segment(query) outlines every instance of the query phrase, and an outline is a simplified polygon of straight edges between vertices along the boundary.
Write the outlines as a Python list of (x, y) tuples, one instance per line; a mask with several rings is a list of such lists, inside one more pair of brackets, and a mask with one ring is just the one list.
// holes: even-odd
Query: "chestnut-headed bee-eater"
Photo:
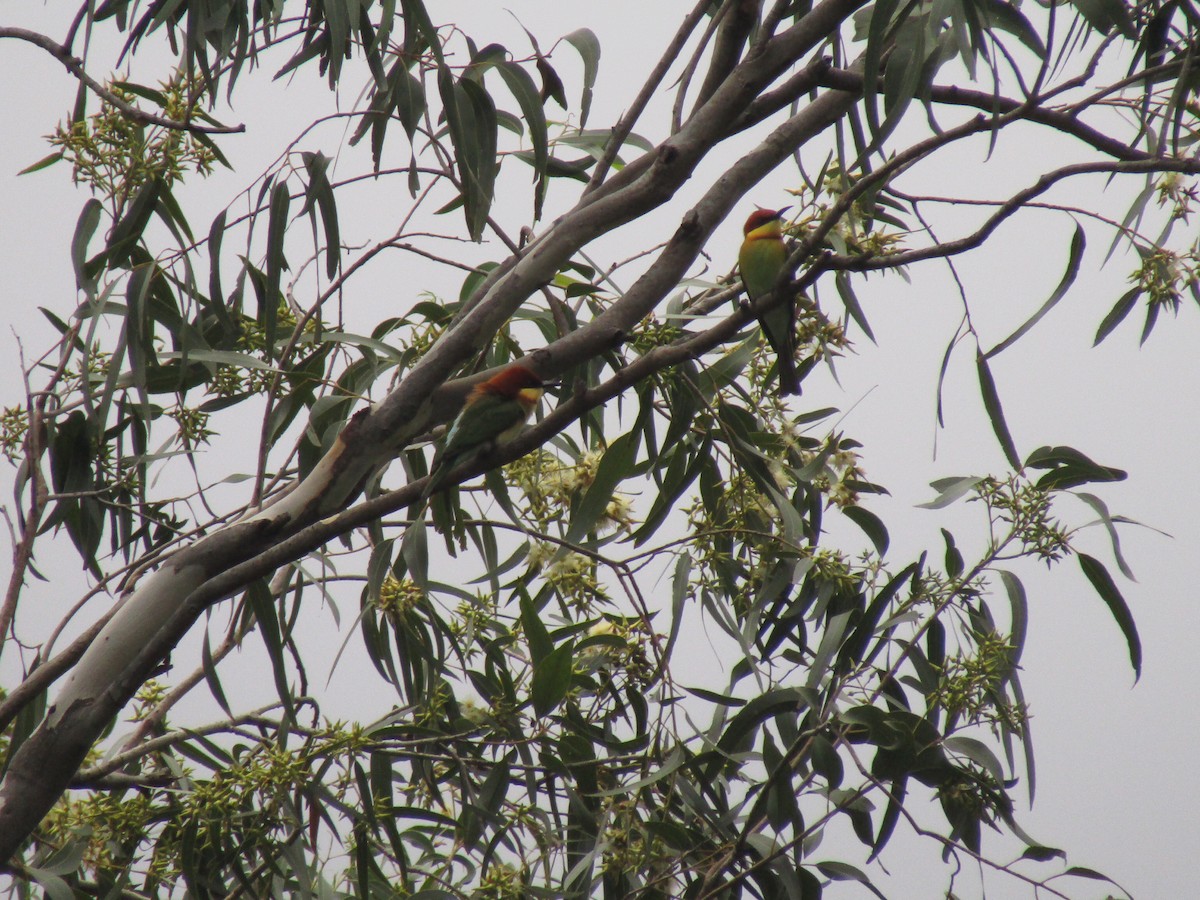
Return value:
[[(748, 297), (752, 303), (769, 295), (785, 266), (788, 254), (783, 238), (782, 216), (790, 207), (775, 210), (758, 209), (751, 213), (744, 225), (744, 240), (740, 248), (738, 259), (739, 272)], [(785, 297), (770, 309), (763, 311), (755, 310), (762, 332), (777, 357), (777, 369), (781, 394), (800, 394), (800, 388), (796, 366), (796, 346), (795, 327), (796, 305), (794, 296), (784, 287)]]
[(519, 363), (508, 366), (489, 379), (476, 385), (469, 394), (462, 409), (448, 430), (444, 444), (433, 460), (429, 480), (422, 494), (423, 501), (445, 484), (448, 475), (460, 464), (476, 456), (494, 451), (496, 447), (516, 436), (534, 411), (544, 391), (543, 381), (527, 367)]

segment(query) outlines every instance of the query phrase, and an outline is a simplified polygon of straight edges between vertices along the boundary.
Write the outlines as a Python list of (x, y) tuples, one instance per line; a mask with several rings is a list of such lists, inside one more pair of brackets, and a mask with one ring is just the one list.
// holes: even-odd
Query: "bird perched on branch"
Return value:
[(449, 475), (458, 465), (483, 454), (491, 452), (517, 435), (532, 414), (544, 392), (544, 382), (526, 366), (518, 363), (507, 367), (489, 379), (475, 386), (467, 398), (461, 411), (448, 430), (443, 446), (435, 456), (428, 482), (422, 494), (422, 502), (444, 485)]
[(744, 226), (744, 238), (738, 257), (739, 272), (764, 336), (777, 356), (777, 367), (781, 394), (800, 394), (800, 389), (796, 366), (796, 347), (795, 326), (796, 308), (795, 297), (783, 287), (786, 296), (768, 310), (758, 310), (757, 301), (768, 297), (784, 269), (788, 254), (783, 238), (782, 216), (790, 207), (775, 210), (757, 209), (748, 218)]

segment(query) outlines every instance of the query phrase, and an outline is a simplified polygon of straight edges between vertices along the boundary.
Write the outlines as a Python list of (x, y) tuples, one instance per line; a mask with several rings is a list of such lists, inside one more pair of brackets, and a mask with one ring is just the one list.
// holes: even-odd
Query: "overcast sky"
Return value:
[[(1162, 530), (1123, 528), (1122, 545), (1139, 582), (1120, 585), (1136, 616), (1144, 648), (1144, 675), (1135, 688), (1120, 631), (1071, 561), (1046, 577), (1030, 566), (1020, 571), (1030, 592), (1031, 621), (1023, 677), (1033, 714), (1039, 780), (1036, 806), (1017, 817), (1039, 841), (1069, 850), (1071, 863), (1100, 869), (1141, 898), (1185, 897), (1194, 893), (1200, 788), (1193, 761), (1200, 736), (1195, 710), (1200, 667), (1194, 645), (1200, 626), (1195, 581), (1200, 544), (1197, 405), (1200, 400), (1197, 309), (1186, 304), (1179, 318), (1164, 320), (1140, 350), (1133, 318), (1098, 350), (1089, 348), (1097, 323), (1125, 288), (1128, 264), (1118, 259), (1101, 266), (1109, 236), (1098, 232), (1089, 245), (1083, 273), (1065, 300), (1021, 344), (997, 358), (993, 365), (1012, 431), (1022, 455), (1042, 444), (1067, 444), (1131, 473), (1129, 481), (1098, 490), (1113, 511)], [(1003, 471), (1004, 465), (977, 396), (972, 347), (958, 356), (947, 387), (947, 428), (935, 432), (934, 389), (940, 358), (961, 316), (961, 304), (950, 278), (930, 264), (908, 284), (897, 278), (874, 280), (858, 289), (879, 345), (856, 336), (856, 354), (838, 363), (838, 382), (822, 373), (807, 381), (799, 409), (835, 405), (848, 412), (839, 428), (862, 442), (866, 474), (889, 488), (893, 497), (867, 502), (892, 528), (891, 560), (907, 560), (926, 547), (937, 553), (946, 514), (915, 508), (933, 495), (927, 483), (941, 477)], [(6, 122), (0, 149), (0, 307), (7, 327), (0, 336), (7, 388), (0, 406), (22, 402), (18, 338), (28, 356), (39, 354), (53, 334), (35, 309), (45, 305), (65, 317), (77, 302), (67, 247), (85, 194), (73, 188), (65, 165), (19, 179), (15, 172), (49, 152), (43, 140), (74, 101), (75, 82), (50, 56), (24, 43), (0, 42), (0, 121)], [(958, 261), (978, 327), (995, 343), (1031, 314), (1058, 284), (1070, 236), (1071, 223), (1049, 215), (1002, 229), (994, 246)], [(679, 17), (677, 4), (655, 17), (646, 3), (514, 2), (507, 5), (546, 45), (582, 24), (596, 30), (604, 50), (591, 126), (604, 127), (619, 115)], [(226, 120), (247, 122), (248, 134), (221, 141), (238, 171), (187, 187), (184, 205), (198, 229), (275, 157), (315, 112), (332, 104), (314, 74), (287, 83), (248, 78)], [(929, 190), (956, 179), (1000, 191), (1009, 177), (1024, 185), (1037, 177), (1021, 161), (1059, 153), (1059, 147), (1004, 140), (985, 169), (986, 140), (962, 149), (959, 166), (923, 174)], [(352, 282), (358, 319), (369, 323), (407, 309), (417, 298), (417, 286), (385, 269)], [(385, 193), (364, 191), (341, 208), (343, 232), (352, 241), (392, 233), (397, 217)], [(498, 7), (491, 25), (483, 24), (479, 3), (442, 3), (436, 15), (445, 22), (470, 9), (473, 35), (519, 48), (526, 46), (519, 25)], [(928, 898), (944, 882), (892, 855), (888, 897)], [(61, 11), (7, 3), (4, 19), (62, 36)], [(654, 221), (671, 228), (721, 162), (711, 163)], [(739, 229), (731, 219), (708, 247), (717, 272), (731, 268)], [(783, 170), (752, 197), (763, 206), (783, 206), (795, 175)], [(1109, 202), (1118, 219), (1133, 192), (1118, 186), (1097, 202), (1104, 185), (1096, 181), (1077, 203)], [(983, 535), (976, 510), (953, 511), (956, 533)], [(988, 876), (988, 897), (1028, 897), (1024, 887)], [(342, 131), (325, 128), (304, 146), (335, 154)], [(421, 287), (453, 296), (458, 284), (433, 271)], [(1096, 528), (1081, 547), (1107, 559), (1104, 535)], [(1072, 882), (1071, 896), (1103, 897), (1104, 885)], [(59, 584), (31, 586), (30, 597), (48, 599), (62, 591)], [(645, 134), (661, 138), (661, 118), (649, 118)], [(11, 467), (2, 466), (3, 497), (10, 497)], [(1081, 503), (1072, 521), (1088, 518)]]

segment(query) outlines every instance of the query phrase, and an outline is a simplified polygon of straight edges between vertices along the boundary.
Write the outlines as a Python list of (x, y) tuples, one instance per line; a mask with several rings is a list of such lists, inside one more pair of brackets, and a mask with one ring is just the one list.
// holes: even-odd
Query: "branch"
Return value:
[(709, 0), (700, 0), (679, 28), (628, 110), (613, 128), (605, 150), (584, 190), (585, 195), (599, 186), (606, 176), (621, 147), (675, 59), (698, 22), (710, 6)]
[(757, 21), (760, 3), (756, 0), (727, 0), (717, 15), (722, 16), (709, 62), (709, 67), (692, 109), (700, 108), (716, 90), (737, 64)]
[[(1071, 106), (1059, 110), (1040, 105), (1037, 97), (1026, 100), (1019, 100), (991, 93), (952, 86), (932, 85), (929, 90), (930, 100), (941, 104), (974, 108), (998, 116), (1003, 115), (1045, 125), (1077, 138), (1103, 153), (1118, 160), (1140, 160), (1161, 157), (1139, 150), (1081, 122), (1077, 117), (1078, 108)], [(863, 74), (847, 69), (830, 68), (818, 73), (817, 80), (823, 86), (857, 92), (863, 89)]]
[(70, 53), (68, 49), (42, 34), (24, 28), (0, 26), (0, 39), (12, 38), (28, 42), (45, 50), (86, 86), (106, 102), (131, 119), (169, 129), (193, 133), (214, 134), (245, 133), (245, 124), (233, 126), (214, 125), (210, 126), (178, 121), (146, 112), (126, 101), (87, 74), (82, 61)]
[(1030, 200), (1044, 193), (1060, 181), (1072, 176), (1091, 174), (1143, 174), (1159, 172), (1176, 172), (1194, 175), (1200, 174), (1200, 160), (1151, 158), (1138, 160), (1071, 164), (1042, 175), (1033, 185), (1019, 192), (1006, 201), (975, 231), (961, 238), (932, 245), (928, 247), (875, 256), (851, 256), (831, 254), (827, 257), (827, 268), (851, 271), (870, 271), (898, 267), (933, 258), (943, 258), (959, 254), (978, 247), (1005, 221), (1028, 204)]

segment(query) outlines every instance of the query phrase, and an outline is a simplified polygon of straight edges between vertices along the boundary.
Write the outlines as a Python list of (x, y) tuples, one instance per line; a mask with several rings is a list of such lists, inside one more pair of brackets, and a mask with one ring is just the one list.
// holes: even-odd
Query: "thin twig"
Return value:
[(48, 52), (87, 87), (109, 104), (133, 120), (169, 129), (192, 133), (215, 134), (245, 133), (244, 123), (233, 126), (215, 125), (201, 125), (188, 122), (181, 122), (145, 111), (131, 104), (87, 74), (82, 61), (70, 53), (67, 48), (44, 35), (28, 29), (13, 27), (0, 27), (0, 38), (13, 38), (33, 44)]

